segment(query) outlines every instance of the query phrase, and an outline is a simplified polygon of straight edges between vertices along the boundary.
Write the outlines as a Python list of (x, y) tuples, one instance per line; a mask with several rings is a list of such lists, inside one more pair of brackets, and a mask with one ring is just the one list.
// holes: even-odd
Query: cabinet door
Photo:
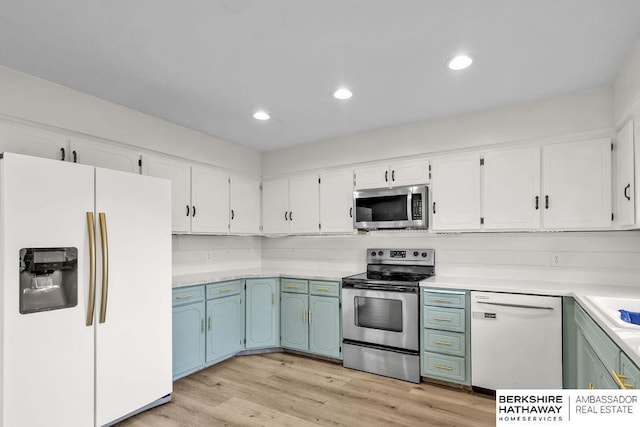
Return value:
[(320, 175), (320, 220), (322, 233), (338, 233), (353, 232), (353, 173), (350, 169), (343, 171), (328, 172)]
[(207, 327), (206, 363), (213, 363), (219, 361), (235, 354), (241, 350), (242, 330), (243, 323), (242, 318), (243, 314), (241, 308), (241, 295), (235, 295), (230, 297), (220, 298), (207, 301)]
[(582, 331), (578, 328), (577, 335), (577, 353), (578, 357), (577, 362), (577, 389), (590, 389), (597, 388), (598, 379), (597, 366), (600, 362), (591, 346), (587, 341)]
[(139, 174), (140, 170), (139, 162), (141, 157), (140, 152), (97, 142), (76, 138), (72, 138), (70, 142), (70, 161), (93, 166)]
[(432, 227), (433, 231), (448, 230), (480, 230), (480, 154), (470, 154), (436, 159), (432, 160), (432, 204), (431, 208), (432, 214)]
[(191, 170), (191, 231), (195, 233), (228, 233), (229, 229), (229, 178), (227, 174), (212, 168), (193, 166)]
[(174, 307), (172, 321), (173, 332), (172, 337), (172, 360), (173, 380), (204, 365), (205, 361), (205, 302), (198, 302), (200, 303), (190, 304)]
[(142, 162), (142, 174), (171, 180), (172, 214), (172, 232), (177, 233), (187, 233), (190, 231), (191, 203), (190, 195), (191, 187), (191, 173), (189, 164), (162, 157), (143, 155)]
[(309, 303), (308, 295), (295, 293), (281, 293), (281, 300), (280, 320), (281, 324), (281, 345), (282, 347), (306, 351), (309, 349), (309, 336), (307, 319), (308, 315)]
[(319, 211), (319, 188), (318, 175), (314, 174), (289, 178), (289, 229), (290, 233), (319, 233), (320, 228)]
[(614, 185), (613, 194), (615, 204), (614, 219), (614, 224), (619, 227), (627, 227), (635, 224), (635, 206), (634, 143), (634, 126), (633, 121), (629, 121), (617, 134), (614, 148), (616, 164), (616, 173)]
[(310, 295), (309, 298), (309, 350), (313, 353), (329, 357), (340, 358), (341, 337), (340, 316), (340, 307), (338, 298), (324, 297)]
[(246, 349), (278, 346), (280, 341), (279, 332), (279, 283), (277, 279), (246, 279)]
[(230, 188), (230, 207), (231, 211), (230, 228), (230, 232), (234, 234), (260, 234), (261, 212), (261, 199), (260, 180), (238, 176), (231, 177)]
[(286, 178), (267, 181), (263, 181), (262, 202), (263, 228), (263, 234), (283, 234), (289, 232), (288, 180)]
[(484, 153), (483, 217), (485, 230), (491, 230), (507, 229), (518, 230), (536, 229), (540, 227), (540, 147), (492, 151)]
[(552, 145), (543, 147), (543, 190), (544, 202), (543, 227), (551, 229), (569, 229), (606, 228), (611, 226), (611, 153), (610, 138), (596, 140), (575, 142)]
[(355, 169), (355, 190), (374, 188), (386, 188), (390, 186), (390, 176), (388, 165), (376, 165), (374, 166), (369, 166)]
[(70, 158), (69, 149), (69, 142), (66, 136), (36, 128), (8, 122), (0, 121), (0, 152), (9, 152), (57, 160), (67, 160)]
[(429, 165), (428, 160), (424, 159), (419, 160), (403, 161), (391, 163), (390, 167), (391, 173), (390, 180), (392, 186), (412, 185), (421, 184), (427, 184), (429, 181)]

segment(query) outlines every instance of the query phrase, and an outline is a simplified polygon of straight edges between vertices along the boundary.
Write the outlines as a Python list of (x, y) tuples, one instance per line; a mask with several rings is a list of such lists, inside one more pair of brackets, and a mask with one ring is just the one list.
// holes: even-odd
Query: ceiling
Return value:
[[(238, 144), (266, 151), (423, 120), (444, 117), (611, 85), (640, 33), (640, 0), (268, 0), (55, 0), (3, 0), (0, 10), (0, 64)], [(444, 63), (459, 52), (470, 53), (476, 61), (469, 69), (452, 73)], [(348, 86), (355, 95), (348, 101), (336, 101), (330, 94), (339, 86)], [(252, 114), (262, 108), (273, 117), (264, 123), (253, 119)]]

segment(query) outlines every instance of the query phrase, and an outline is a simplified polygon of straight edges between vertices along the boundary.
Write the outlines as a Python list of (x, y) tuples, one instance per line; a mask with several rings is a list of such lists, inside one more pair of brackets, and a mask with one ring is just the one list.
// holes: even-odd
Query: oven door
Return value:
[(418, 351), (419, 347), (419, 327), (418, 294), (411, 292), (399, 292), (346, 287), (343, 286), (342, 293), (343, 299), (342, 322), (343, 323), (343, 339), (385, 346)]

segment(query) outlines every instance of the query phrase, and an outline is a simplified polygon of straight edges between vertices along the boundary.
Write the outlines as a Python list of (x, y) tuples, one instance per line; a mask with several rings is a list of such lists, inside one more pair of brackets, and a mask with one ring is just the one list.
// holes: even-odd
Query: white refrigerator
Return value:
[(122, 172), (8, 153), (4, 153), (0, 162), (0, 271), (2, 299), (0, 311), (0, 424), (5, 427), (51, 425), (73, 427), (109, 425), (141, 409), (169, 401), (172, 390), (171, 367), (171, 230), (170, 183), (165, 180)]

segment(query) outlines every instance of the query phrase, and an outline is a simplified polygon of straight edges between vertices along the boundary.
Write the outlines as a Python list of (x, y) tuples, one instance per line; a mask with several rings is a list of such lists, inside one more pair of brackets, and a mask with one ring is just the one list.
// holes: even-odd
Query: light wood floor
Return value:
[(204, 426), (297, 426), (320, 425), (351, 426), (495, 426), (495, 401), (488, 397), (428, 384), (414, 384), (348, 369), (337, 364), (285, 353), (266, 354), (236, 357), (174, 382), (173, 401), (129, 419), (118, 426), (145, 427)]

